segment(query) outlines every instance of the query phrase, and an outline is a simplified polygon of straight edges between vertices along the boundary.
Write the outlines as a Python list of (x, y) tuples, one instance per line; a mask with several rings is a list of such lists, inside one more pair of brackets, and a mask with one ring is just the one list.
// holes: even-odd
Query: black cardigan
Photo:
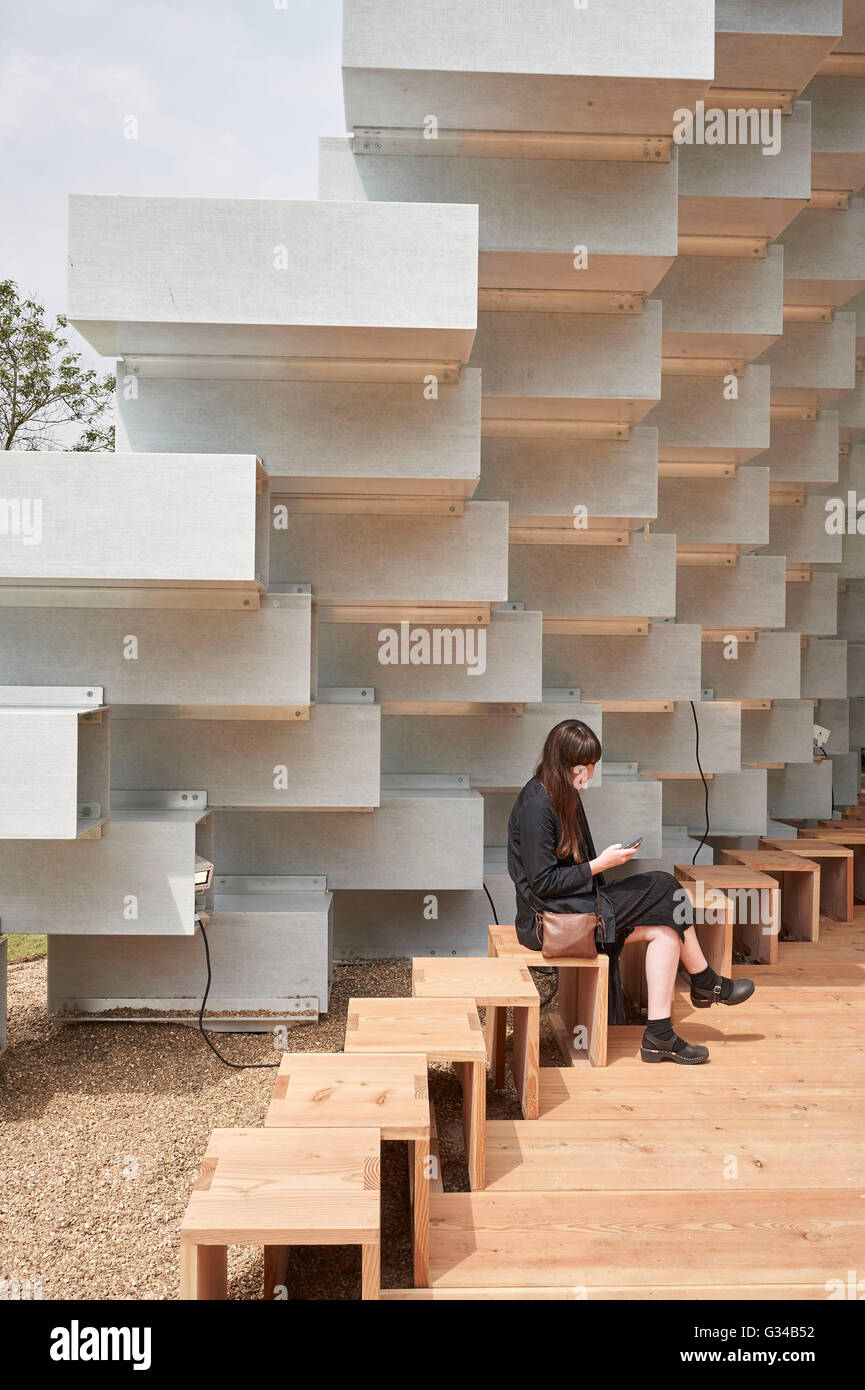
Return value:
[[(596, 883), (601, 890), (605, 887), (603, 875), (592, 876), (588, 862), (576, 862), (572, 854), (562, 859), (556, 853), (561, 827), (550, 796), (538, 780), (532, 777), (519, 794), (510, 815), (508, 830), (508, 872), (515, 886), (517, 903), (516, 928), (518, 937), (523, 945), (539, 949), (534, 928), (536, 910), (576, 913), (597, 911)], [(597, 856), (581, 799), (577, 807), (576, 822), (590, 861)], [(615, 940), (615, 915), (608, 894), (601, 892), (605, 924), (604, 940), (608, 942)]]

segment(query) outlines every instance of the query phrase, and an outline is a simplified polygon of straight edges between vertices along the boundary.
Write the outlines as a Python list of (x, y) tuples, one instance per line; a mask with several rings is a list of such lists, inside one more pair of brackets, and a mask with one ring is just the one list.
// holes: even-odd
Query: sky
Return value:
[[(340, 71), (341, 0), (68, 0), (0, 0), (0, 278), (10, 277), (45, 306), (50, 317), (65, 311), (67, 202), (68, 193), (166, 195), (315, 199), (317, 186), (317, 137), (344, 133)], [(98, 359), (71, 328), (69, 340), (89, 364), (113, 371), (113, 363)]]

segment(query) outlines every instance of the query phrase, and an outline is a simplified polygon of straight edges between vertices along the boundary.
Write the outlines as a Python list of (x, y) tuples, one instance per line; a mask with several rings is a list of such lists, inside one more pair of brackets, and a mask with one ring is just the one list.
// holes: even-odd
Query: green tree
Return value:
[(113, 451), (115, 430), (107, 414), (113, 402), (115, 379), (84, 367), (80, 354), (71, 350), (63, 331), (68, 327), (66, 317), (58, 315), (53, 326), (46, 322), (44, 308), (31, 299), (21, 299), (16, 283), (8, 279), (0, 281), (0, 450), (60, 450), (68, 447), (58, 442), (60, 427), (77, 422), (83, 426), (80, 438), (71, 448), (86, 451)]

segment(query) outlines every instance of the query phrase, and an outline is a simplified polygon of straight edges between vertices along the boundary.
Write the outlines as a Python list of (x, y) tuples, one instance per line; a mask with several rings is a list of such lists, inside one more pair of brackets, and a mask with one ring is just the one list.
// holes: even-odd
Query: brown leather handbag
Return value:
[(605, 930), (599, 887), (596, 881), (597, 913), (560, 914), (544, 911), (535, 911), (535, 930), (544, 958), (551, 959), (570, 957), (581, 959), (593, 959), (597, 957), (596, 932)]

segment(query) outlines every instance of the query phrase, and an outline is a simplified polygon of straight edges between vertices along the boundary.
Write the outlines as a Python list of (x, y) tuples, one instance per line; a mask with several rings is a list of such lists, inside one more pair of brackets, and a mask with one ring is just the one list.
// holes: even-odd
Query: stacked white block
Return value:
[(455, 375), (471, 351), (476, 324), (477, 209), (459, 205), (348, 204), (244, 200), (84, 196), (70, 199), (69, 318), (98, 352), (125, 357), (127, 372), (144, 376), (241, 378), (364, 379), (421, 380), (425, 364), (438, 363)]
[[(212, 975), (205, 1016), (207, 1026), (262, 1031), (286, 1022), (308, 1021), (327, 1011), (331, 971), (332, 895), (315, 884), (289, 878), (260, 881), (240, 878), (217, 880), (213, 914), (206, 926)], [(131, 934), (119, 938), (50, 936), (48, 952), (48, 1008), (62, 1017), (86, 1015), (114, 1016), (122, 1009), (124, 1018), (188, 1021), (200, 1010), (202, 972), (206, 961), (200, 929), (192, 936), (161, 939), (156, 950), (151, 938)]]
[(0, 687), (0, 841), (67, 840), (98, 834), (109, 812), (110, 711), (102, 704), (102, 687), (36, 687), (20, 685)]
[(176, 790), (135, 795), (114, 791), (110, 816), (99, 837), (48, 842), (37, 839), (21, 841), (0, 840), (0, 873), (3, 927), (6, 932), (27, 934), (176, 936), (192, 934), (195, 928), (195, 880), (198, 857), (212, 863), (211, 840), (212, 825), (204, 791)]
[(429, 14), (392, 0), (346, 0), (344, 7), (343, 78), (347, 128), (370, 127), (371, 144), (389, 133), (380, 127), (415, 130), (421, 135), (432, 112), (440, 129), (471, 132), (621, 132), (642, 135), (671, 133), (675, 110), (703, 96), (713, 78), (714, 6), (705, 0), (660, 0), (649, 13), (638, 0), (601, 0), (563, 15), (538, 0), (506, 13), (491, 0), (472, 6), (470, 20), (462, 0), (448, 0)]
[(0, 486), (4, 498), (19, 500), (0, 550), (0, 597), (5, 605), (23, 601), (53, 606), (124, 603), (103, 590), (155, 589), (149, 605), (157, 608), (173, 601), (158, 594), (159, 589), (191, 589), (223, 594), (237, 606), (255, 607), (258, 591), (266, 582), (268, 565), (267, 478), (254, 455), (212, 454), (189, 456), (174, 453), (149, 455), (147, 460), (105, 453), (36, 453), (0, 453)]

